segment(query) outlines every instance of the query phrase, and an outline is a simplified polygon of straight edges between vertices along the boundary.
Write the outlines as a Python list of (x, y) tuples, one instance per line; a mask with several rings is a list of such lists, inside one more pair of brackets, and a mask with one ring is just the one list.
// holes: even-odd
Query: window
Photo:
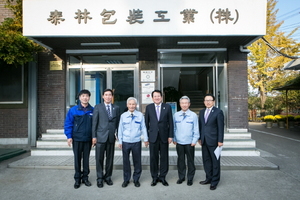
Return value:
[(25, 73), (24, 66), (14, 66), (1, 63), (0, 66), (0, 92), (1, 90), (0, 97), (0, 106), (9, 104), (12, 105), (25, 105), (26, 102), (25, 97), (25, 90), (24, 90), (26, 85), (25, 82)]

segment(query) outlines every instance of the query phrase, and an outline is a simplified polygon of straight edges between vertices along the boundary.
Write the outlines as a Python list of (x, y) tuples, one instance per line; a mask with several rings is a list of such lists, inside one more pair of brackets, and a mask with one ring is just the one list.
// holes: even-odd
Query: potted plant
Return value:
[(266, 127), (269, 128), (271, 128), (273, 124), (273, 122), (275, 119), (276, 118), (272, 115), (267, 115), (263, 118), (266, 123)]
[(290, 128), (294, 128), (295, 124), (295, 119), (293, 115), (289, 115), (287, 116), (288, 118), (288, 127)]
[(286, 119), (286, 116), (282, 115), (275, 115), (275, 117), (278, 123), (279, 128), (284, 128)]
[(300, 125), (300, 115), (296, 115), (294, 118), (295, 122), (299, 125)]

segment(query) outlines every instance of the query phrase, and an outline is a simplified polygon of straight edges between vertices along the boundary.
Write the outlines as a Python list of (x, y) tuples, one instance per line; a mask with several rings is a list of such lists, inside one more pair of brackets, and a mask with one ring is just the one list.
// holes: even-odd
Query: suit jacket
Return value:
[(156, 114), (156, 109), (154, 103), (147, 105), (145, 115), (145, 120), (149, 142), (154, 143), (155, 143), (158, 137), (158, 135), (163, 143), (168, 143), (168, 138), (173, 138), (174, 134), (174, 129), (172, 113), (171, 106), (167, 104), (163, 103), (161, 105), (160, 118), (158, 121)]
[(105, 143), (108, 139), (110, 143), (114, 143), (115, 141), (115, 134), (117, 131), (118, 126), (120, 118), (120, 111), (119, 106), (112, 104), (111, 105), (111, 113), (112, 117), (110, 120), (107, 113), (106, 108), (104, 103), (100, 103), (102, 104), (97, 104), (94, 108), (93, 115), (92, 132), (92, 136), (93, 138), (97, 138), (97, 143)]
[(212, 107), (212, 109), (207, 119), (207, 122), (205, 123), (204, 115), (206, 109), (204, 109), (200, 110), (199, 115), (199, 123), (200, 139), (202, 144), (203, 144), (205, 140), (208, 146), (218, 146), (218, 142), (219, 142), (223, 143), (224, 137), (224, 118), (223, 111), (215, 107)]

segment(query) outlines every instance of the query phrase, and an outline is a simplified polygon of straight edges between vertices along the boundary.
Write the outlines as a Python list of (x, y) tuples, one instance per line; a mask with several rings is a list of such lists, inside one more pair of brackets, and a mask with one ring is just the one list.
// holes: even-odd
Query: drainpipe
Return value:
[(250, 50), (249, 50), (241, 45), (240, 46), (239, 50), (243, 53), (250, 53)]

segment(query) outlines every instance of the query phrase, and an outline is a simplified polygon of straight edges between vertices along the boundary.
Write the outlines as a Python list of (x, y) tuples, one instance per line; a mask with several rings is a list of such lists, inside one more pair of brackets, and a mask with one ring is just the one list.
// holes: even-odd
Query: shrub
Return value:
[(263, 118), (265, 122), (273, 122), (275, 119), (276, 118), (272, 115), (267, 115)]
[(300, 115), (298, 115), (294, 117), (295, 121), (300, 122)]
[(295, 121), (295, 119), (293, 115), (288, 115), (288, 121)]
[(284, 115), (275, 115), (276, 120), (279, 121), (285, 121), (286, 120), (286, 116)]

